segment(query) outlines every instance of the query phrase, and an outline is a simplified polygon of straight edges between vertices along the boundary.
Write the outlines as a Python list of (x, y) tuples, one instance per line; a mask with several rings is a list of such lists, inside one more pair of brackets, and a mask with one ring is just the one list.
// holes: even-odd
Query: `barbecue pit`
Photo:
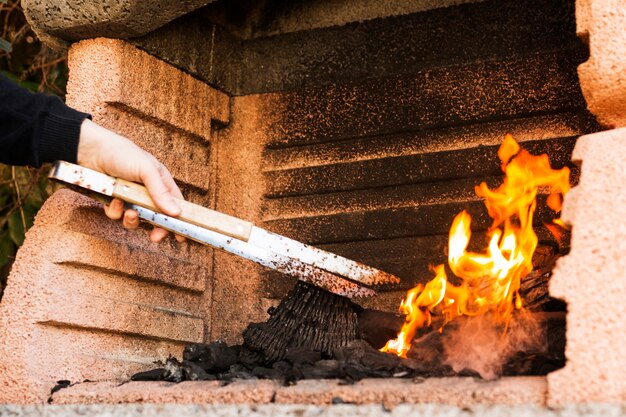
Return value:
[(106, 221), (98, 204), (69, 191), (58, 192), (45, 205), (19, 253), (0, 307), (0, 402), (38, 403), (47, 401), (59, 379), (79, 384), (52, 394), (52, 402), (264, 402), (329, 403), (336, 397), (349, 402), (529, 403), (557, 405), (575, 402), (626, 401), (621, 301), (626, 292), (620, 215), (626, 206), (621, 169), (624, 133), (624, 127), (623, 55), (625, 12), (609, 2), (552, 0), (538, 4), (521, 1), (449, 1), (446, 5), (401, 1), (382, 4), (364, 1), (331, 4), (324, 1), (251, 3), (243, 1), (188, 4), (189, 10), (164, 5), (161, 14), (173, 20), (139, 30), (155, 11), (127, 8), (130, 17), (119, 26), (94, 19), (86, 26), (78, 14), (63, 25), (52, 18), (39, 19), (47, 1), (26, 8), (36, 25), (60, 44), (70, 41), (68, 103), (93, 115), (94, 120), (137, 141), (167, 164), (191, 201), (241, 217), (278, 232), (401, 276), (402, 285), (361, 303), (361, 307), (394, 312), (408, 288), (432, 278), (427, 265), (444, 261), (449, 223), (462, 208), (471, 212), (477, 233), (491, 224), (472, 188), (481, 181), (495, 182), (501, 171), (496, 149), (507, 132), (533, 153), (547, 153), (555, 166), (571, 165), (578, 185), (565, 200), (564, 218), (573, 225), (570, 252), (559, 260), (550, 281), (550, 295), (567, 303), (564, 368), (539, 376), (511, 376), (483, 384), (461, 376), (412, 380), (365, 380), (349, 387), (314, 378), (286, 388), (269, 381), (239, 381), (223, 387), (215, 382), (187, 382), (176, 385), (144, 382), (116, 385), (171, 354), (181, 355), (185, 345), (220, 340), (237, 344), (250, 322), (263, 322), (296, 282), (225, 254), (190, 244), (152, 244), (142, 235)]

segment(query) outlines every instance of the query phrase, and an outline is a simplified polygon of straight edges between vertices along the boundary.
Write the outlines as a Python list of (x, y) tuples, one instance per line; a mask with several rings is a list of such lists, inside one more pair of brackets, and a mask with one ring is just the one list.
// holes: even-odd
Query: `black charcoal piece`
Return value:
[(178, 383), (184, 380), (184, 372), (181, 363), (177, 359), (173, 357), (169, 357), (166, 361), (164, 367), (163, 380), (170, 382)]
[(71, 381), (67, 380), (58, 380), (56, 384), (51, 390), (50, 394), (53, 394), (57, 392), (62, 389), (69, 387), (72, 385)]
[(193, 381), (201, 381), (216, 380), (217, 378), (216, 376), (208, 373), (200, 366), (190, 361), (184, 360), (182, 363), (182, 367), (184, 375), (184, 380)]
[(164, 379), (165, 369), (163, 368), (159, 368), (151, 370), (137, 373), (131, 376), (131, 381), (160, 381)]
[(226, 381), (231, 381), (235, 379), (257, 379), (257, 377), (253, 374), (251, 370), (245, 366), (240, 364), (236, 364), (231, 366), (228, 372), (218, 374), (218, 379)]
[(252, 370), (252, 374), (256, 377), (263, 379), (270, 379), (281, 380), (285, 378), (285, 374), (279, 370), (272, 368), (268, 368), (260, 366), (256, 367)]
[(386, 345), (387, 341), (396, 337), (405, 321), (405, 317), (401, 314), (370, 309), (365, 309), (358, 315), (358, 332), (359, 338), (364, 340), (370, 344), (374, 348), (379, 349)]
[(313, 364), (321, 360), (322, 358), (321, 352), (312, 350), (307, 347), (292, 347), (287, 349), (285, 356), (286, 360), (295, 365), (308, 364)]
[(237, 362), (239, 352), (237, 347), (229, 347), (224, 341), (218, 341), (208, 344), (194, 344), (186, 346), (183, 353), (183, 359), (194, 363), (203, 369), (208, 372), (215, 372), (226, 371)]

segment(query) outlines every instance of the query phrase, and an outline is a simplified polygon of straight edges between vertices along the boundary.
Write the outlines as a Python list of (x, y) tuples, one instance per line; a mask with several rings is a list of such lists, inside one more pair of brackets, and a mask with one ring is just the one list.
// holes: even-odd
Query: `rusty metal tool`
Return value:
[(182, 200), (176, 200), (182, 212), (178, 217), (171, 217), (161, 213), (153, 202), (144, 186), (117, 178), (77, 165), (62, 161), (56, 161), (50, 173), (49, 177), (70, 188), (86, 194), (95, 193), (106, 201), (115, 198), (125, 201), (126, 208), (136, 210), (140, 218), (147, 222), (193, 240), (247, 259), (264, 266), (292, 276), (336, 294), (348, 297), (365, 297), (374, 295), (376, 288), (400, 282), (397, 277), (379, 270), (260, 228), (250, 222)]

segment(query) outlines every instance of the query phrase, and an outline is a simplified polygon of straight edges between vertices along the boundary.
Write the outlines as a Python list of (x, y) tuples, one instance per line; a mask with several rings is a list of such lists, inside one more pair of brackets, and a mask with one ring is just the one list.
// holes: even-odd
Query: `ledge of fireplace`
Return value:
[(267, 380), (238, 380), (226, 385), (219, 381), (200, 381), (176, 383), (164, 382), (130, 382), (122, 385), (114, 382), (84, 382), (58, 391), (51, 396), (51, 404), (92, 404), (105, 403), (112, 404), (131, 403), (264, 404), (268, 403), (328, 405), (333, 404), (383, 404), (386, 408), (402, 404), (440, 404), (467, 407), (484, 404), (527, 405), (546, 406), (548, 391), (546, 377), (505, 377), (491, 382), (470, 377), (431, 378), (421, 379), (365, 379), (352, 384), (336, 380), (306, 380), (290, 386), (283, 386), (279, 382)]

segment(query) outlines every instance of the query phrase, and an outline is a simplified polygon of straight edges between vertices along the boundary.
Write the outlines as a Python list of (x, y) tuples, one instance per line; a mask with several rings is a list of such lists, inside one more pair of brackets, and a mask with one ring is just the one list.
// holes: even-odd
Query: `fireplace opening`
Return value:
[[(211, 74), (197, 70), (194, 74), (234, 95), (269, 94), (263, 109), (268, 133), (263, 146), (259, 186), (262, 190), (261, 217), (264, 227), (401, 276), (402, 284), (358, 305), (344, 302), (345, 334), (333, 336), (356, 357), (356, 370), (344, 365), (350, 361), (341, 350), (333, 351), (319, 328), (308, 331), (302, 307), (288, 304), (314, 289), (270, 271), (260, 271), (262, 294), (272, 302), (269, 321), (242, 328), (243, 342), (189, 346), (183, 363), (171, 358), (164, 368), (135, 378), (192, 379), (204, 374), (197, 367), (214, 355), (243, 356), (231, 375), (226, 369), (215, 370), (226, 379), (236, 376), (292, 379), (329, 377), (482, 375), (485, 379), (505, 375), (545, 375), (564, 366), (566, 304), (548, 295), (548, 284), (556, 259), (568, 252), (567, 235), (559, 243), (544, 225), (552, 216), (542, 195), (535, 220), (539, 241), (531, 272), (522, 280), (520, 292), (526, 306), (526, 317), (517, 317), (508, 333), (510, 344), (517, 344), (492, 366), (463, 363), (472, 356), (489, 356), (486, 351), (471, 351), (480, 339), (458, 349), (456, 365), (444, 362), (447, 331), (439, 332), (436, 323), (417, 335), (414, 368), (401, 366), (398, 359), (378, 352), (405, 320), (396, 311), (407, 290), (432, 279), (431, 266), (444, 263), (448, 249), (448, 230), (455, 215), (465, 209), (473, 218), (471, 251), (486, 248), (491, 218), (473, 188), (483, 181), (491, 188), (502, 180), (497, 150), (506, 134), (511, 132), (531, 154), (547, 154), (555, 168), (569, 167), (575, 184), (579, 170), (569, 161), (577, 135), (600, 130), (593, 116), (586, 110), (575, 68), (589, 56), (586, 46), (575, 36), (574, 1), (556, 0), (537, 5), (526, 2), (466, 2), (432, 10), (406, 5), (392, 13), (368, 9), (372, 16), (357, 16), (313, 2), (297, 5), (272, 0), (253, 7), (245, 2), (216, 2), (184, 20), (188, 29), (212, 23), (212, 36), (223, 44), (214, 51), (220, 58), (227, 48), (236, 58), (214, 61)], [(174, 26), (136, 42), (140, 47), (170, 62), (181, 63), (180, 53), (157, 47), (159, 39), (175, 31)], [(304, 334), (294, 352), (288, 354), (288, 320)], [(455, 331), (480, 334), (481, 321), (461, 319)], [(312, 366), (313, 359), (322, 360), (321, 370)], [(233, 64), (241, 79), (231, 79)], [(482, 339), (497, 338), (485, 330)], [(373, 361), (369, 370), (359, 361)], [(347, 344), (352, 339), (368, 343)]]
[[(571, 187), (570, 168), (552, 169), (547, 155), (535, 156), (522, 149), (512, 136), (507, 135), (498, 151), (504, 174), (503, 183), (492, 189), (484, 182), (474, 190), (483, 199), (493, 223), (487, 232), (472, 236), (470, 214), (464, 210), (456, 216), (450, 229), (447, 251), (449, 263), (430, 267), (436, 275), (426, 285), (419, 284), (408, 292), (397, 313), (364, 308), (348, 299), (300, 281), (278, 305), (267, 310), (270, 318), (262, 323), (252, 323), (243, 331), (243, 344), (230, 346), (222, 341), (206, 344), (193, 344), (185, 347), (182, 362), (173, 357), (167, 358), (162, 367), (133, 375), (132, 380), (139, 381), (161, 380), (173, 382), (206, 380), (273, 379), (289, 383), (302, 379), (340, 379), (356, 381), (366, 378), (398, 378), (472, 376), (491, 379), (503, 376), (544, 375), (564, 366), (566, 305), (548, 295), (548, 283), (556, 260), (568, 251), (567, 226), (558, 217), (564, 196)], [(538, 205), (545, 205), (554, 212), (554, 220), (544, 225), (554, 239), (540, 241), (535, 230), (534, 216)]]

